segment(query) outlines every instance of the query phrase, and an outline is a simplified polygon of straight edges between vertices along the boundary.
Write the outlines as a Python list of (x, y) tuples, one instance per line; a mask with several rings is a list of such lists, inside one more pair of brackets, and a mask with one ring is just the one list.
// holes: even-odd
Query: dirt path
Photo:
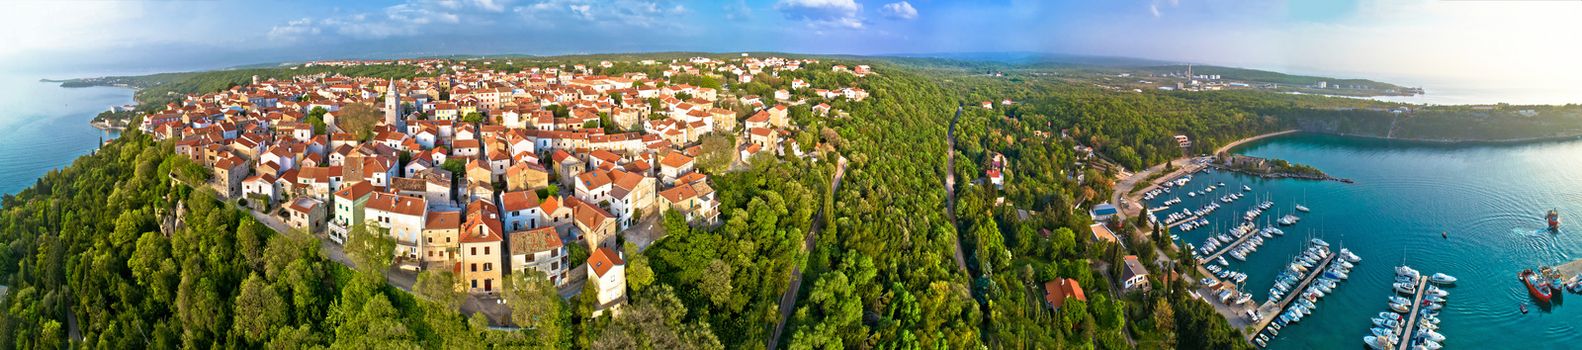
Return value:
[[(947, 162), (945, 186), (947, 203), (947, 218), (952, 225), (956, 225), (955, 212), (956, 197), (954, 187), (956, 183), (954, 175), (954, 166), (956, 153), (954, 149), (955, 140), (954, 131), (961, 115), (963, 111), (963, 107), (958, 104), (958, 108), (951, 122), (947, 135)], [(953, 241), (954, 251), (954, 258), (960, 270), (965, 273), (970, 273), (965, 263), (964, 252), (961, 245), (961, 239), (958, 233)]]

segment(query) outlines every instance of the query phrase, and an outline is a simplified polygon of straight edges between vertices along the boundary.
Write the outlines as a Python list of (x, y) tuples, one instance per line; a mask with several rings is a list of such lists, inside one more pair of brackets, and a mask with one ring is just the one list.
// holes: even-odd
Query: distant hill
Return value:
[[(1194, 75), (1219, 75), (1224, 79), (1250, 81), (1291, 85), (1315, 85), (1321, 82), (1326, 82), (1331, 85), (1360, 86), (1370, 86), (1377, 89), (1404, 88), (1397, 85), (1365, 79), (1347, 79), (1328, 77), (1296, 75), (1261, 70), (1208, 65), (1192, 65)], [(1166, 73), (1178, 73), (1186, 70), (1186, 65), (1168, 65), (1144, 67), (1141, 69), (1149, 72), (1161, 74)]]

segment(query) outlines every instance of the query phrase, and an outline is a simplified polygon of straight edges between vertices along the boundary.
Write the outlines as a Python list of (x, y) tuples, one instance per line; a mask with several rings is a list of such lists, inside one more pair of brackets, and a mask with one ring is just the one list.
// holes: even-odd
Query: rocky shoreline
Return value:
[(1342, 178), (1331, 176), (1326, 174), (1320, 175), (1299, 174), (1279, 172), (1260, 172), (1247, 169), (1235, 168), (1211, 163), (1208, 166), (1217, 170), (1223, 171), (1240, 173), (1270, 179), (1294, 179), (1324, 181), (1333, 181), (1350, 184), (1356, 182), (1348, 178)]

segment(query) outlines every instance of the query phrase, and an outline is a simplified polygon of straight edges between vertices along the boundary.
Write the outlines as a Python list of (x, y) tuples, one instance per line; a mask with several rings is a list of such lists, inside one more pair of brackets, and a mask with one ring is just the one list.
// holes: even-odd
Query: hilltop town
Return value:
[[(320, 73), (283, 79), (258, 79), (215, 92), (188, 95), (144, 116), (135, 127), (159, 140), (172, 140), (175, 150), (213, 173), (205, 185), (278, 230), (306, 231), (337, 247), (368, 233), (394, 240), (395, 273), (429, 270), (452, 271), (458, 287), (478, 298), (497, 298), (506, 275), (538, 270), (564, 295), (577, 292), (585, 282), (597, 290), (598, 311), (619, 308), (626, 296), (623, 243), (645, 247), (664, 234), (656, 222), (671, 214), (701, 228), (720, 224), (717, 197), (710, 176), (744, 168), (752, 158), (804, 158), (814, 161), (833, 161), (833, 146), (817, 144), (816, 130), (804, 130), (797, 120), (840, 117), (839, 105), (864, 101), (869, 94), (854, 84), (822, 84), (820, 79), (780, 79), (782, 73), (802, 70), (845, 77), (828, 82), (852, 82), (875, 73), (868, 65), (845, 66), (816, 60), (744, 56), (727, 60), (699, 57), (682, 60), (534, 66), (529, 63), (507, 71), (490, 68), (498, 62), (437, 60), (342, 61), (312, 62), (303, 66), (402, 65), (431, 75), (402, 79)], [(759, 96), (720, 85), (718, 78), (737, 85), (770, 78), (773, 96)]]

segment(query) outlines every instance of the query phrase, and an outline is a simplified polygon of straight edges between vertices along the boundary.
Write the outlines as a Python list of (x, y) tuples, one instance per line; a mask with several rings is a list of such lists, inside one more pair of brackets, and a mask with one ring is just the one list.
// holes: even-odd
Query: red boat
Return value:
[(1560, 221), (1558, 211), (1553, 209), (1547, 213), (1546, 217), (1549, 229), (1549, 230), (1554, 231), (1558, 231)]
[(1519, 278), (1524, 284), (1531, 295), (1540, 302), (1546, 304), (1550, 302), (1553, 289), (1547, 280), (1540, 275), (1535, 273), (1530, 269), (1526, 269), (1519, 274)]

